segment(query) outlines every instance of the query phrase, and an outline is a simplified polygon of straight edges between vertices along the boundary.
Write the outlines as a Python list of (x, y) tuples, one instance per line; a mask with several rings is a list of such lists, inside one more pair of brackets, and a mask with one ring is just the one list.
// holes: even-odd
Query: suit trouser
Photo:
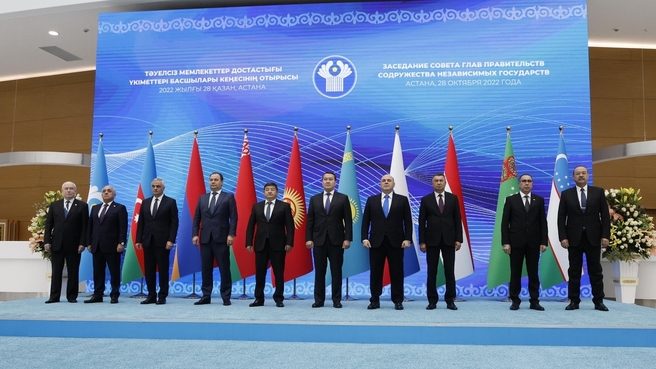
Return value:
[(225, 240), (222, 242), (216, 242), (211, 236), (209, 242), (201, 245), (202, 282), (201, 289), (204, 297), (211, 297), (213, 286), (213, 276), (214, 260), (216, 260), (219, 270), (221, 279), (220, 286), (220, 294), (223, 300), (227, 301), (231, 299), (232, 281), (230, 267), (230, 255), (229, 248)]
[(392, 247), (387, 236), (386, 235), (380, 247), (373, 247), (369, 249), (369, 257), (371, 269), (370, 276), (371, 302), (379, 302), (380, 295), (382, 294), (384, 266), (386, 258), (389, 266), (389, 270), (391, 285), (391, 298), (394, 303), (402, 303), (404, 299), (404, 266), (403, 262), (404, 254), (404, 249), (400, 247)]
[(446, 290), (444, 298), (445, 302), (449, 303), (453, 303), (456, 296), (455, 269), (455, 245), (446, 245), (442, 240), (439, 246), (426, 246), (426, 259), (428, 268), (427, 273), (427, 296), (430, 304), (437, 304), (439, 297), (437, 293), (437, 277), (440, 252), (442, 253), (443, 264), (446, 283)]
[(111, 287), (110, 298), (118, 298), (120, 294), (119, 290), (121, 281), (120, 268), (121, 254), (117, 252), (103, 252), (98, 248), (93, 255), (94, 292), (94, 296), (98, 298), (102, 298), (105, 290), (105, 271), (106, 265), (110, 272), (110, 279)]
[(51, 251), (51, 265), (52, 269), (51, 274), (51, 278), (50, 299), (56, 300), (60, 300), (64, 263), (67, 266), (68, 276), (66, 295), (67, 300), (76, 300), (78, 295), (79, 275), (79, 267), (81, 256), (77, 251), (77, 247), (68, 250), (62, 247), (61, 251)]
[(325, 300), (325, 296), (326, 274), (328, 261), (330, 261), (330, 267), (332, 279), (332, 299), (334, 303), (341, 301), (342, 282), (342, 270), (344, 250), (341, 245), (335, 245), (331, 243), (327, 237), (323, 245), (315, 245), (313, 253), (315, 265), (315, 275), (314, 298), (316, 303), (323, 303)]
[(568, 288), (568, 296), (571, 302), (576, 303), (580, 303), (580, 284), (583, 261), (583, 254), (585, 254), (587, 263), (587, 268), (592, 291), (593, 299), (593, 303), (601, 303), (605, 297), (603, 287), (603, 278), (602, 267), (600, 261), (600, 257), (601, 249), (600, 245), (596, 246), (590, 244), (585, 231), (582, 234), (579, 245), (570, 245), (568, 248), (568, 254), (569, 266), (568, 273), (569, 277)]
[(526, 245), (523, 247), (511, 247), (510, 262), (510, 273), (509, 296), (512, 301), (518, 303), (522, 302), (519, 296), (521, 289), (521, 282), (524, 259), (526, 260), (526, 268), (528, 276), (528, 289), (530, 297), (530, 303), (539, 303), (539, 289), (540, 285), (538, 271), (538, 267), (540, 255), (539, 247), (531, 247)]
[[(150, 241), (149, 247), (144, 247), (144, 253), (145, 275), (149, 298), (153, 298), (157, 295), (160, 298), (165, 298), (168, 296), (169, 284), (169, 279), (170, 251), (161, 245), (156, 245), (153, 236)], [(156, 278), (157, 270), (159, 270), (159, 285), (160, 289), (158, 294), (156, 294)]]
[(283, 245), (283, 250), (273, 250), (268, 239), (267, 239), (263, 250), (255, 252), (256, 264), (256, 275), (255, 298), (257, 300), (264, 300), (264, 289), (267, 270), (269, 261), (271, 262), (272, 272), (275, 281), (276, 287), (273, 297), (275, 302), (282, 302), (284, 299), (284, 270), (286, 253)]

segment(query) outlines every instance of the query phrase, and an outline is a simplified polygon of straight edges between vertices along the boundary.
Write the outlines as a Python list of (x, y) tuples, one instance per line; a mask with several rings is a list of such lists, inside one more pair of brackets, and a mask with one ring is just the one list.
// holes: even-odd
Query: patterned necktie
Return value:
[(270, 220), (271, 210), (271, 208), (272, 202), (267, 202), (266, 212), (265, 214), (267, 222)]
[(100, 218), (100, 222), (103, 222), (108, 206), (108, 204), (104, 204), (101, 212), (99, 218)]
[(158, 200), (160, 200), (156, 198), (153, 206), (152, 213), (152, 217), (155, 218), (158, 210)]
[(442, 194), (439, 194), (439, 197), (438, 204), (441, 214), (444, 210), (444, 204)]
[(524, 198), (525, 199), (524, 204), (525, 208), (527, 212), (529, 211), (530, 203), (529, 204), (529, 199), (528, 195), (525, 195)]
[(330, 193), (326, 193), (325, 211), (327, 215), (328, 214), (330, 209), (330, 198), (331, 194)]
[(67, 217), (69, 212), (70, 206), (70, 200), (67, 200), (65, 203), (65, 218)]
[(586, 199), (585, 189), (583, 188), (581, 188), (581, 208), (584, 213), (586, 209), (587, 197)]
[(212, 192), (212, 196), (210, 204), (210, 211), (213, 213), (215, 209), (216, 205), (216, 192)]
[(389, 195), (385, 195), (384, 197), (383, 208), (384, 214), (387, 219), (389, 212)]

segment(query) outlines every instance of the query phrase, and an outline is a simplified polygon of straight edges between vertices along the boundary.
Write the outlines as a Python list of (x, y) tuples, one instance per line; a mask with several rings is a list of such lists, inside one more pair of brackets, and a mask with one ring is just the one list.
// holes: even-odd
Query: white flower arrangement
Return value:
[(611, 218), (611, 233), (610, 242), (603, 255), (608, 261), (632, 261), (636, 259), (646, 259), (650, 257), (653, 249), (656, 248), (656, 232), (654, 228), (653, 218), (646, 213), (644, 209), (639, 203), (641, 199), (640, 195), (640, 190), (635, 190), (632, 188), (608, 189), (605, 192)]

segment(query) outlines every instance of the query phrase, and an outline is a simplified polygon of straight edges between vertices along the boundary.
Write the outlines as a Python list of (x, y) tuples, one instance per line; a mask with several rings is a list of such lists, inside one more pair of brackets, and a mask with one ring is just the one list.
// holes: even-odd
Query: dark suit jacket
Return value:
[(272, 249), (278, 251), (285, 251), (285, 245), (293, 246), (295, 227), (290, 204), (283, 201), (276, 200), (270, 215), (270, 219), (267, 223), (265, 212), (266, 200), (253, 205), (246, 232), (246, 247), (253, 246), (253, 238), (255, 235), (255, 251), (263, 251), (267, 238)]
[(558, 212), (558, 231), (560, 240), (568, 239), (570, 246), (577, 246), (580, 244), (584, 226), (590, 244), (596, 246), (600, 246), (601, 238), (605, 238), (610, 239), (610, 216), (604, 190), (601, 188), (588, 185), (588, 190), (586, 194), (586, 209), (585, 213), (581, 210), (578, 195), (579, 188), (575, 187), (566, 190), (561, 193), (561, 199)]
[(502, 216), (501, 229), (502, 245), (509, 244), (513, 247), (522, 247), (527, 246), (537, 248), (541, 245), (548, 245), (548, 237), (547, 222), (545, 212), (544, 198), (535, 194), (531, 193), (529, 211), (527, 212), (524, 205), (524, 196), (521, 192), (506, 198)]
[(200, 236), (200, 243), (208, 243), (211, 236), (214, 241), (220, 243), (226, 243), (228, 234), (235, 237), (238, 217), (235, 198), (233, 194), (221, 190), (214, 212), (210, 212), (209, 207), (211, 193), (201, 195), (197, 204), (193, 223), (192, 236)]
[(112, 201), (106, 212), (102, 222), (98, 216), (104, 204), (100, 204), (92, 207), (89, 224), (87, 240), (92, 249), (91, 252), (94, 253), (99, 249), (104, 253), (116, 252), (117, 247), (121, 242), (126, 243), (128, 219), (126, 207), (123, 205)]
[(136, 243), (142, 243), (144, 247), (150, 247), (150, 241), (154, 238), (155, 246), (164, 248), (168, 241), (175, 243), (179, 222), (177, 205), (176, 200), (164, 195), (162, 195), (155, 218), (153, 218), (150, 210), (153, 199), (153, 197), (148, 198), (143, 201), (140, 209), (139, 216), (136, 239)]
[(455, 245), (456, 241), (462, 243), (463, 237), (462, 224), (458, 197), (448, 192), (444, 191), (444, 213), (440, 212), (434, 191), (421, 199), (419, 219), (419, 243), (429, 246), (438, 246), (442, 240), (447, 245)]
[(84, 246), (87, 245), (86, 237), (89, 215), (87, 203), (76, 199), (73, 199), (70, 205), (70, 209), (67, 218), (64, 214), (64, 199), (53, 202), (50, 206), (46, 216), (46, 221), (44, 233), (44, 244), (51, 244), (51, 251), (70, 250), (77, 250), (80, 245)]
[(334, 195), (332, 196), (330, 210), (328, 214), (325, 213), (323, 198), (324, 191), (311, 197), (308, 208), (308, 213), (306, 229), (306, 241), (313, 241), (315, 246), (324, 244), (327, 238), (332, 245), (341, 245), (344, 240), (352, 241), (352, 218), (351, 207), (348, 196), (333, 190)]
[(412, 241), (413, 226), (410, 205), (407, 197), (394, 193), (392, 197), (387, 219), (384, 214), (382, 205), (383, 193), (371, 196), (367, 199), (363, 215), (362, 229), (361, 230), (362, 240), (369, 239), (372, 248), (376, 248), (381, 246), (386, 234), (392, 247), (401, 248), (403, 240), (408, 240)]

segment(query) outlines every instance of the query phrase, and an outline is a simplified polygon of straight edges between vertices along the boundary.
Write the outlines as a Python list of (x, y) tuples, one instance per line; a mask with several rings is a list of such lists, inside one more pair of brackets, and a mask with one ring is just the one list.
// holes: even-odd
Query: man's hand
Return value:
[(314, 247), (313, 241), (306, 241), (306, 248), (311, 249)]
[(198, 236), (194, 236), (192, 239), (192, 244), (196, 246), (198, 246), (199, 242), (197, 241), (199, 241), (199, 237)]
[(136, 243), (135, 246), (137, 250), (142, 250), (143, 246), (142, 247), (142, 243)]
[(506, 254), (510, 255), (511, 253), (511, 246), (508, 244), (504, 244), (503, 246), (503, 250)]
[(350, 241), (348, 240), (344, 240), (342, 246), (343, 249), (348, 249), (350, 246)]
[(117, 246), (117, 251), (118, 253), (122, 253), (124, 250), (124, 245), (123, 245), (119, 243)]
[(44, 244), (44, 250), (46, 251), (50, 251), (51, 247), (51, 244)]
[(90, 252), (92, 252), (92, 247), (90, 244), (88, 247), (87, 245), (87, 250)]
[(368, 239), (366, 239), (362, 241), (363, 247), (367, 248), (371, 248), (371, 245)]
[(455, 244), (455, 251), (459, 251), (461, 247), (461, 243), (456, 241)]
[(79, 254), (83, 252), (85, 248), (83, 245), (79, 245), (78, 248), (78, 252)]
[(167, 240), (166, 247), (165, 245), (166, 250), (170, 250), (172, 249), (174, 244), (172, 243), (174, 242), (168, 241)]
[(569, 244), (568, 239), (564, 239), (560, 241), (561, 245), (561, 247), (565, 248), (566, 250), (569, 246)]
[(227, 244), (229, 247), (232, 246), (232, 245), (234, 241), (234, 236), (230, 235), (228, 235), (227, 240)]
[(547, 247), (547, 245), (540, 245), (540, 252), (542, 253), (546, 251)]
[(609, 239), (605, 238), (601, 238), (601, 245), (603, 248), (607, 248), (609, 245)]
[(425, 253), (426, 251), (426, 245), (425, 243), (421, 243), (420, 246), (420, 250)]
[(288, 253), (292, 250), (292, 245), (285, 245), (285, 252)]
[(411, 242), (410, 240), (404, 240), (402, 243), (402, 248), (406, 248), (410, 247), (412, 243)]
[(252, 254), (253, 247), (251, 246), (247, 246), (246, 248), (249, 254)]

